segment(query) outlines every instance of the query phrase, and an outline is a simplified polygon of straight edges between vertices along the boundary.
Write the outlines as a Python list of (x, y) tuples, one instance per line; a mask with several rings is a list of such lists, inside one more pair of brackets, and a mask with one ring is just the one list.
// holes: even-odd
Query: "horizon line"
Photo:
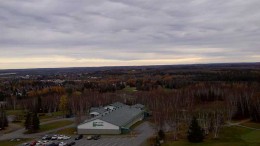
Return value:
[(0, 71), (13, 70), (22, 70), (39, 69), (68, 69), (72, 68), (70, 69), (77, 68), (100, 68), (109, 67), (113, 68), (120, 67), (141, 67), (158, 66), (180, 66), (197, 65), (208, 65), (213, 64), (211, 65), (222, 64), (256, 64), (260, 63), (260, 62), (217, 62), (215, 63), (193, 63), (177, 64), (159, 64), (143, 65), (115, 65), (109, 66), (111, 65), (105, 66), (107, 65), (101, 66), (79, 66), (63, 67), (46, 67), (32, 68), (34, 67), (30, 68), (17, 68), (1, 69), (0, 67)]

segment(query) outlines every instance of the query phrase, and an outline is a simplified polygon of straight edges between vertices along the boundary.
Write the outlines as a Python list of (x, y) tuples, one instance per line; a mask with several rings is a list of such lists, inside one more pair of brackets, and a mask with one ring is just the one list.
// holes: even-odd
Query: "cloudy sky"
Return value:
[(100, 66), (137, 65), (181, 64), (207, 63), (230, 62), (260, 62), (260, 0), (1, 0), (0, 5), (0, 69), (17, 68), (67, 67)]

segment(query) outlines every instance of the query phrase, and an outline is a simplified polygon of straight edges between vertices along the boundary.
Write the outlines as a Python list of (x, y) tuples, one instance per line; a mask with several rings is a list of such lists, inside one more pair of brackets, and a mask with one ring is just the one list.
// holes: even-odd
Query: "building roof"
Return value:
[(108, 111), (102, 107), (100, 108), (94, 108), (90, 109), (90, 112), (96, 112), (100, 114), (102, 114)]
[(129, 123), (136, 117), (143, 113), (143, 110), (137, 109), (138, 108), (133, 108), (129, 106), (124, 106), (122, 107), (117, 109), (100, 117), (101, 118), (97, 118), (99, 119), (107, 122), (118, 126), (123, 127), (125, 126)]
[(140, 108), (141, 109), (145, 107), (144, 105), (140, 104), (136, 104), (131, 106), (135, 108)]
[(117, 126), (122, 127), (126, 126), (129, 123), (136, 117), (143, 113), (144, 111), (138, 108), (136, 108), (123, 104), (119, 102), (113, 104), (109, 104), (113, 106), (116, 105), (119, 107), (114, 110), (110, 111), (107, 111), (102, 114), (101, 114), (98, 116), (85, 121), (83, 124), (94, 120), (99, 119)]
[(125, 106), (126, 106), (126, 105), (120, 102), (116, 102), (109, 105), (116, 107), (117, 108), (119, 108)]

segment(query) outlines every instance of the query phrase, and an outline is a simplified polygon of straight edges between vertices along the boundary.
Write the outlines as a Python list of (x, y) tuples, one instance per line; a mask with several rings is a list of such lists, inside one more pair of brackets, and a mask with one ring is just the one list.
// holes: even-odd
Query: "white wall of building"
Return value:
[(78, 134), (120, 134), (121, 132), (119, 127), (104, 121), (97, 119), (96, 120), (90, 121), (86, 123), (82, 124), (77, 127), (78, 131)]

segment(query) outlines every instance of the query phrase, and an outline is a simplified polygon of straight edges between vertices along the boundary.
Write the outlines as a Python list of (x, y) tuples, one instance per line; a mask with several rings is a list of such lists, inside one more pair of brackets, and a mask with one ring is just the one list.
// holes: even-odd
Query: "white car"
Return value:
[(68, 144), (64, 142), (60, 142), (59, 145), (60, 146), (66, 146)]
[(68, 140), (72, 137), (68, 136), (64, 136), (63, 138), (64, 140)]
[(39, 146), (43, 144), (42, 141), (37, 141), (36, 146)]
[(58, 135), (57, 137), (57, 135), (53, 135), (51, 138), (51, 140), (57, 140)]
[(59, 135), (57, 138), (57, 140), (63, 140), (64, 138), (64, 136), (63, 135)]

